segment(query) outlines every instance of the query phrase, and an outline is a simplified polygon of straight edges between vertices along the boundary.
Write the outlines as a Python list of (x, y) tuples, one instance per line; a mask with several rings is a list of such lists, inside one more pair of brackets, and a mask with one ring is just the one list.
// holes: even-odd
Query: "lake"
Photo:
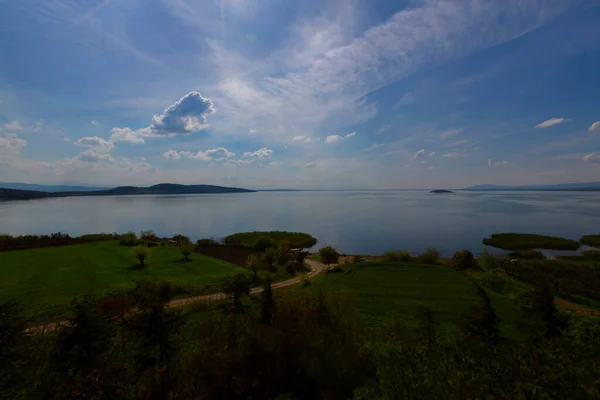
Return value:
[(330, 244), (345, 253), (379, 254), (389, 249), (401, 249), (419, 253), (426, 247), (436, 247), (446, 256), (459, 249), (483, 250), (481, 240), (491, 233), (512, 232), (554, 235), (577, 240), (584, 234), (600, 233), (600, 192), (459, 192), (452, 194), (432, 194), (426, 191), (331, 191), (263, 192), (237, 194), (76, 197), (21, 201), (0, 202), (0, 233), (17, 234), (46, 234), (59, 231), (75, 235), (90, 233), (153, 230), (160, 236), (170, 236), (178, 233), (186, 235), (195, 240), (204, 237), (222, 237), (237, 232), (260, 230), (283, 230), (307, 232), (319, 239), (318, 247)]

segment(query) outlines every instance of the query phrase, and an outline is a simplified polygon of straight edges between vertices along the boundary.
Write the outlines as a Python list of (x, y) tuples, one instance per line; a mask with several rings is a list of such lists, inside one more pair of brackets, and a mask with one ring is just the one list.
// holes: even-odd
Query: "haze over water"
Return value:
[(431, 194), (427, 191), (308, 191), (304, 192), (263, 192), (239, 194), (148, 196), (73, 197), (25, 201), (0, 202), (0, 233), (17, 234), (45, 234), (60, 231), (75, 235), (90, 233), (153, 230), (160, 236), (169, 236), (179, 233), (186, 235), (194, 240), (206, 237), (221, 237), (237, 232), (260, 230), (283, 230), (307, 232), (319, 239), (318, 247), (330, 244), (345, 253), (379, 254), (389, 249), (401, 249), (418, 253), (428, 246), (440, 249), (443, 255), (448, 255), (459, 249), (483, 250), (481, 240), (491, 233), (512, 232), (545, 234), (577, 239), (584, 234), (598, 233), (600, 229), (600, 192), (461, 192), (445, 195)]

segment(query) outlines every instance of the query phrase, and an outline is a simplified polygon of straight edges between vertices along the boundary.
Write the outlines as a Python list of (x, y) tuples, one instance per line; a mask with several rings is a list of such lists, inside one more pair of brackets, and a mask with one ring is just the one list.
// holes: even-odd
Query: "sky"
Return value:
[(600, 0), (306, 0), (300, 2), (269, 0), (0, 0), (0, 181), (56, 184), (115, 185), (149, 185), (163, 182), (222, 185), (262, 189), (329, 189), (458, 188), (478, 184), (510, 185), (600, 181)]

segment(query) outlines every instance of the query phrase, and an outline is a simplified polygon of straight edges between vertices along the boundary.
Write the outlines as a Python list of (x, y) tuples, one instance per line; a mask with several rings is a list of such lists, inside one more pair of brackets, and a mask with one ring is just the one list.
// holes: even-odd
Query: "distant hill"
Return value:
[(109, 187), (78, 186), (72, 185), (51, 185), (31, 184), (15, 182), (0, 182), (0, 188), (8, 189), (25, 190), (35, 191), (50, 192), (69, 192), (92, 191), (107, 190), (111, 188)]
[(210, 185), (186, 185), (162, 183), (148, 187), (120, 186), (112, 189), (88, 191), (64, 191), (56, 192), (25, 190), (0, 188), (0, 200), (20, 200), (59, 197), (90, 196), (129, 195), (154, 194), (156, 195), (193, 194), (237, 193), (244, 193), (255, 192), (254, 190)]
[(565, 184), (543, 185), (532, 185), (514, 186), (492, 185), (487, 184), (471, 186), (463, 189), (464, 190), (471, 190), (475, 191), (484, 190), (534, 190), (557, 191), (600, 191), (600, 182), (587, 182), (583, 183), (571, 183)]

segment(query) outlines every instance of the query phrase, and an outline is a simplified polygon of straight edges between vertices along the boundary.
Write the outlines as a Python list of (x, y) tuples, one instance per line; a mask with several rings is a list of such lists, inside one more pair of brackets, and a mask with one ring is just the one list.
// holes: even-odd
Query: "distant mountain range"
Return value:
[(543, 185), (532, 185), (514, 186), (492, 185), (487, 184), (471, 186), (463, 189), (464, 190), (480, 191), (481, 190), (529, 190), (552, 191), (600, 191), (600, 182), (586, 182), (584, 183), (571, 183), (565, 184)]
[(32, 184), (13, 182), (0, 182), (0, 188), (8, 189), (25, 190), (39, 191), (52, 192), (73, 192), (94, 191), (107, 190), (112, 188), (110, 187), (98, 187), (88, 186), (66, 185), (48, 185)]
[(192, 194), (231, 193), (244, 193), (255, 192), (254, 190), (210, 185), (186, 185), (162, 183), (148, 187), (122, 186), (110, 189), (99, 190), (96, 188), (91, 188), (94, 190), (48, 191), (25, 190), (6, 188), (2, 188), (2, 184), (0, 184), (0, 200), (19, 200), (61, 197), (88, 196), (130, 195), (153, 194), (157, 195)]

